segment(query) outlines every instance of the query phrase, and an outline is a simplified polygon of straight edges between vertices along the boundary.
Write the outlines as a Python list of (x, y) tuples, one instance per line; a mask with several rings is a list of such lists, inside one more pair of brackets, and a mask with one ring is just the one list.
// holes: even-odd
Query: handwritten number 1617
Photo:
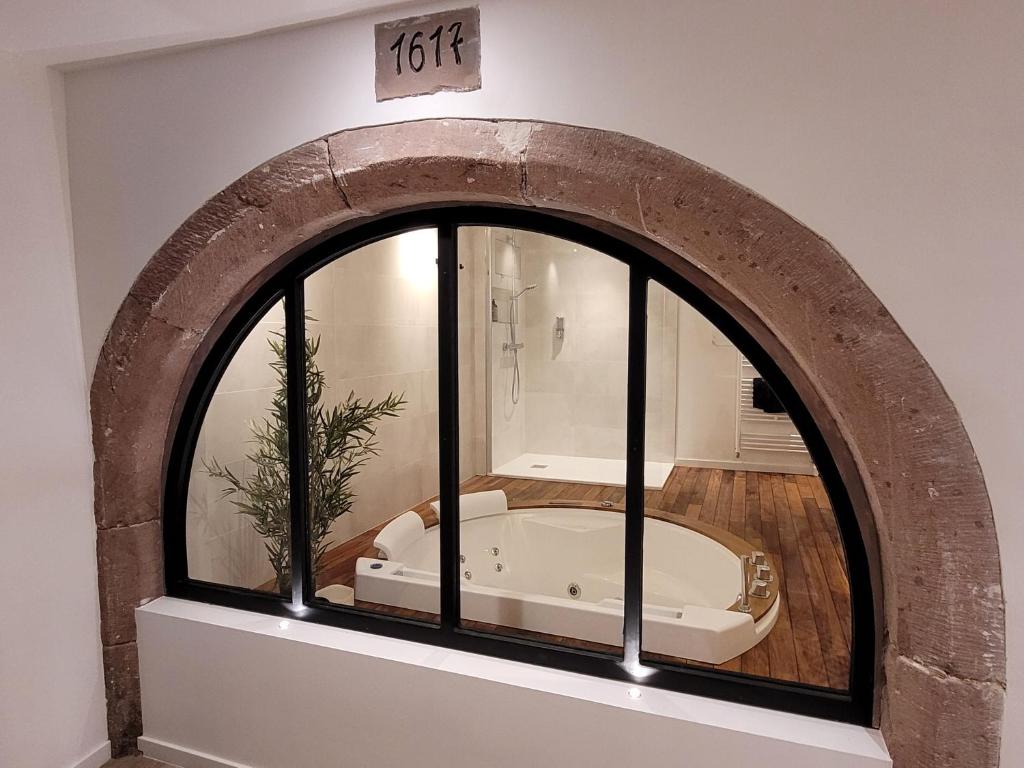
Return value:
[[(407, 58), (409, 67), (415, 72), (421, 72), (426, 62), (426, 52), (423, 44), (419, 41), (424, 35), (423, 31), (417, 31), (409, 39)], [(448, 47), (453, 51), (456, 65), (461, 65), (462, 61), (460, 46), (465, 42), (461, 35), (462, 22), (455, 22), (448, 27), (448, 32), (451, 37)], [(444, 29), (443, 25), (439, 25), (427, 39), (434, 43), (434, 60), (435, 68), (440, 68), (442, 64), (442, 51), (441, 40)], [(402, 50), (407, 35), (403, 31), (390, 47), (389, 51), (395, 51), (396, 57), (396, 75), (402, 75)]]

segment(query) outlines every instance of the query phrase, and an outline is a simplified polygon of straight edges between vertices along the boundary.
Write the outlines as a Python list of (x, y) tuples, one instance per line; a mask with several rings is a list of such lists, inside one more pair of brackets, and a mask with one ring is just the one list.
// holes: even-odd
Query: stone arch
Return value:
[(550, 123), (451, 119), (428, 120), (343, 131), (296, 147), (253, 170), (205, 203), (165, 243), (138, 277), (115, 318), (100, 355), (91, 393), (103, 648), (110, 734), (115, 754), (131, 752), (142, 727), (133, 608), (163, 593), (161, 519), (166, 457), (182, 402), (210, 345), (237, 307), (271, 274), (312, 243), (380, 214), (445, 203), (498, 203), (559, 211), (628, 240), (685, 275), (728, 309), (779, 363), (838, 452), (840, 470), (868, 514), (860, 522), (875, 563), (875, 593), (879, 600), (879, 722), (897, 766), (997, 766), (1005, 677), (1004, 612), (994, 520), (980, 467), (955, 407), (924, 359), (867, 286), (828, 242), (743, 186), (673, 152), (622, 134)]

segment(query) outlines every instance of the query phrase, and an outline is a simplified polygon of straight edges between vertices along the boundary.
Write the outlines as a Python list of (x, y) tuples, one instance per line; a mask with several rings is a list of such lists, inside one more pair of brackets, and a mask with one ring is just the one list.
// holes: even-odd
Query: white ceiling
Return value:
[(35, 56), (47, 64), (70, 64), (100, 58), (134, 54), (168, 47), (193, 44), (255, 34), (273, 29), (355, 14), (382, 7), (406, 4), (400, 0), (0, 0), (0, 51)]

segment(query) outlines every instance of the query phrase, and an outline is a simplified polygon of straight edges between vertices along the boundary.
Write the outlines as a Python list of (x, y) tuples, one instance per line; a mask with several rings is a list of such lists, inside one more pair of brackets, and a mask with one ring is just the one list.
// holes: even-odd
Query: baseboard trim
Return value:
[(110, 741), (107, 740), (102, 743), (93, 751), (74, 764), (71, 768), (99, 768), (109, 761), (111, 756), (111, 748)]
[(139, 747), (145, 756), (168, 763), (181, 768), (252, 768), (251, 766), (215, 756), (204, 752), (173, 744), (145, 736), (140, 736), (138, 740)]
[(674, 462), (676, 466), (740, 471), (779, 473), (786, 474), (816, 476), (817, 472), (813, 469), (806, 469), (801, 467), (767, 462), (755, 462), (735, 460), (716, 460), (681, 458), (676, 458)]

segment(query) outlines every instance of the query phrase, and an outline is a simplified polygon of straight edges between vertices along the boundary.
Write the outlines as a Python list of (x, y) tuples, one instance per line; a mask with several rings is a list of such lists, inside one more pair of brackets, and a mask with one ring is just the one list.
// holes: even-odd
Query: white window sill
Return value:
[[(667, 719), (678, 723), (679, 742), (673, 746), (687, 766), (730, 764), (728, 752), (741, 743), (747, 758), (756, 750), (762, 764), (853, 766), (892, 766), (882, 739), (877, 730), (640, 686), (641, 698), (630, 698), (627, 684), (552, 669), (294, 620), (282, 628), (280, 618), (165, 597), (137, 609), (145, 734), (152, 756), (173, 759), (185, 766), (246, 765), (246, 754), (253, 749), (261, 766), (268, 753), (255, 748), (252, 735), (225, 733), (225, 728), (209, 729), (195, 702), (206, 702), (217, 712), (216, 697), (224, 696), (224, 705), (237, 709), (246, 705), (245, 694), (231, 689), (241, 667), (232, 670), (232, 665), (248, 663), (253, 677), (278, 688), (261, 703), (279, 734), (299, 733), (310, 713), (294, 712), (296, 724), (288, 723), (289, 711), (269, 713), (279, 695), (294, 702), (297, 693), (280, 690), (293, 683), (315, 713), (325, 706), (350, 723), (373, 715), (372, 707), (388, 702), (378, 716), (400, 725), (409, 719), (394, 698), (395, 680), (402, 680), (401, 686), (418, 686), (416, 699), (437, 694), (437, 718), (444, 717), (443, 707), (460, 694), (458, 679), (443, 676), (455, 675), (493, 685), (470, 687), (477, 707), (489, 696), (497, 708), (503, 707), (501, 686), (512, 686), (536, 697), (538, 706), (552, 708), (551, 716), (571, 719), (577, 711), (586, 719), (620, 717), (633, 736), (642, 722), (654, 728), (650, 741), (638, 747), (660, 753), (657, 739)], [(577, 751), (614, 749), (615, 734), (604, 734), (612, 742), (601, 747), (601, 736), (557, 729), (559, 742), (580, 739)], [(354, 720), (329, 684), (333, 674), (350, 696), (347, 706), (359, 707)], [(317, 698), (324, 691), (310, 689), (309, 670), (322, 677), (329, 700)], [(164, 747), (206, 757), (189, 762), (188, 754), (153, 754)], [(407, 673), (387, 662), (431, 672), (429, 676)], [(381, 755), (380, 733), (366, 738), (376, 744), (370, 754)], [(458, 732), (441, 733), (435, 723), (432, 734), (449, 739), (460, 739)], [(507, 722), (495, 724), (506, 735), (517, 730)], [(350, 733), (344, 751), (352, 759), (354, 744)], [(535, 746), (518, 737), (525, 756)], [(390, 738), (398, 740), (407, 729), (400, 726)], [(338, 651), (338, 656), (326, 656), (315, 648)], [(321, 758), (329, 744), (321, 739), (318, 752)], [(355, 676), (365, 669), (368, 679), (360, 683)], [(304, 764), (300, 758), (290, 753), (293, 766)], [(634, 714), (616, 716), (608, 707)], [(382, 682), (381, 672), (387, 672), (390, 687)], [(381, 724), (366, 722), (361, 726), (378, 728)]]

